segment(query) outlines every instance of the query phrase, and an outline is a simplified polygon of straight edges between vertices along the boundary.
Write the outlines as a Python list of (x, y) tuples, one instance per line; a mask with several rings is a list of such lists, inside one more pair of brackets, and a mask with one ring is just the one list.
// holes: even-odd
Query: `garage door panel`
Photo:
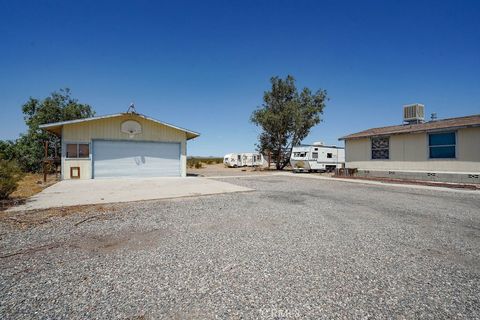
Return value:
[(121, 177), (147, 177), (170, 176), (180, 176), (180, 143), (150, 142), (114, 141), (94, 141), (93, 154), (94, 178)]

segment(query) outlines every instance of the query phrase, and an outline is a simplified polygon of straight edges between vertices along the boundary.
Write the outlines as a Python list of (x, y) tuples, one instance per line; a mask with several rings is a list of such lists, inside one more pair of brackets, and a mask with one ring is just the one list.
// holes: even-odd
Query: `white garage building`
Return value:
[(199, 137), (198, 133), (156, 120), (137, 113), (121, 113), (110, 115), (41, 125), (40, 127), (61, 137), (62, 144), (61, 165), (61, 173), (62, 179), (87, 179), (125, 177), (186, 177), (187, 140)]

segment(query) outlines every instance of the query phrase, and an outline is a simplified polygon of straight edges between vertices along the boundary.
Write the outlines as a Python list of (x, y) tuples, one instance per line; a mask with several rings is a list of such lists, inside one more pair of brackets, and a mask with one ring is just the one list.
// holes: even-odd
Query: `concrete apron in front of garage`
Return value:
[(44, 209), (60, 207), (86, 205), (161, 199), (209, 195), (225, 193), (252, 191), (252, 189), (210, 179), (194, 177), (181, 178), (179, 177), (164, 177), (160, 178), (126, 178), (104, 179), (80, 180), (63, 180), (35, 195), (28, 199), (25, 204), (15, 207), (9, 209), (9, 211), (18, 211)]

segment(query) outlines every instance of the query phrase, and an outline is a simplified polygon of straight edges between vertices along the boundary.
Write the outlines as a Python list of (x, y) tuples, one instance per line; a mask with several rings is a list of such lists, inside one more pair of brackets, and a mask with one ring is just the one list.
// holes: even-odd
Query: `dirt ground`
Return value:
[(275, 170), (269, 170), (265, 168), (254, 168), (250, 167), (232, 168), (225, 167), (225, 164), (213, 164), (209, 165), (203, 164), (203, 167), (199, 169), (191, 168), (187, 168), (187, 174), (190, 176), (199, 176), (203, 177), (222, 176), (239, 176), (257, 174), (262, 174), (269, 173)]
[[(287, 167), (281, 171), (277, 171), (273, 166), (269, 169), (265, 168), (254, 168), (250, 167), (234, 168), (230, 168), (226, 167), (222, 164), (215, 164), (209, 165), (203, 164), (203, 167), (200, 169), (191, 168), (187, 168), (187, 175), (190, 176), (213, 177), (220, 176), (224, 177), (227, 176), (235, 176), (258, 175), (263, 175), (276, 172), (292, 172), (291, 167)], [(334, 174), (330, 172), (324, 172), (322, 173), (295, 173), (295, 175), (317, 175), (330, 177)]]

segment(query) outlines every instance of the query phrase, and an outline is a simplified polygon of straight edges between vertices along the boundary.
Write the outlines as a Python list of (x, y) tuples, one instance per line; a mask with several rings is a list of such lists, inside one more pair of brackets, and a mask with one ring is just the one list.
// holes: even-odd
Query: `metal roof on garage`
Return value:
[(61, 128), (65, 125), (80, 123), (105, 119), (123, 116), (130, 116), (134, 115), (142, 118), (174, 129), (185, 132), (187, 136), (187, 140), (195, 138), (201, 135), (194, 131), (183, 128), (164, 122), (155, 119), (141, 114), (135, 113), (118, 113), (116, 114), (106, 115), (80, 119), (59, 122), (53, 123), (43, 124), (38, 127), (57, 134), (61, 134)]

